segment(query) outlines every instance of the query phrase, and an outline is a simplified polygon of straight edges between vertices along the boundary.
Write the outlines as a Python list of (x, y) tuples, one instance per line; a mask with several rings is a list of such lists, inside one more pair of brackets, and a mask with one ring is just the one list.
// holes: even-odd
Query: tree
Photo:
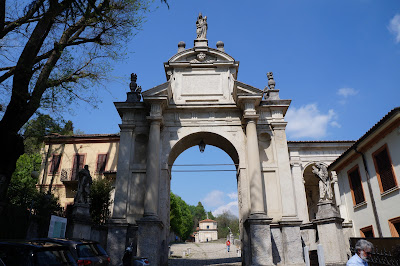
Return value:
[(189, 207), (192, 215), (193, 217), (193, 229), (194, 231), (199, 224), (199, 221), (206, 219), (207, 216), (204, 207), (201, 202), (198, 202), (197, 206), (190, 205)]
[(189, 208), (189, 205), (177, 195), (176, 195), (171, 192), (170, 211), (170, 224), (171, 228), (177, 235), (181, 237), (181, 239), (185, 240), (189, 237), (192, 232), (193, 224), (193, 218)]
[(39, 152), (44, 140), (45, 136), (53, 133), (57, 133), (63, 135), (72, 135), (74, 130), (72, 121), (68, 121), (66, 122), (62, 120), (60, 123), (58, 122), (48, 115), (41, 114), (39, 113), (35, 119), (32, 119), (25, 124), (23, 133), (25, 153), (31, 154), (37, 152)]
[(92, 220), (94, 224), (101, 225), (105, 225), (110, 215), (110, 207), (112, 203), (111, 197), (111, 193), (113, 189), (112, 181), (105, 179), (94, 180), (91, 187), (90, 198), (90, 212)]
[(89, 102), (94, 96), (90, 94), (90, 90), (96, 82), (100, 82), (109, 67), (107, 63), (112, 59), (118, 59), (123, 51), (122, 47), (140, 26), (142, 22), (143, 14), (149, 7), (149, 0), (43, 0), (15, 1), (14, 5), (8, 4), (3, 0), (0, 3), (0, 25), (1, 55), (0, 82), (1, 88), (0, 99), (4, 113), (0, 123), (0, 145), (2, 149), (0, 157), (0, 203), (4, 202), (6, 193), (18, 158), (23, 154), (23, 139), (18, 133), (37, 110), (46, 108), (57, 109), (62, 109), (76, 99), (80, 99)]
[(224, 211), (224, 212), (216, 217), (216, 221), (218, 222), (218, 238), (226, 238), (230, 231), (229, 228), (230, 228), (233, 234), (237, 236), (239, 236), (239, 219), (229, 211)]

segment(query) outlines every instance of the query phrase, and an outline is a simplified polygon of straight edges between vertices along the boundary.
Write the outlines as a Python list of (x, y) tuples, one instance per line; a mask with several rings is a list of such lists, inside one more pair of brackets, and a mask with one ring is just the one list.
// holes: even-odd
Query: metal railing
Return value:
[(61, 170), (60, 179), (63, 183), (64, 182), (78, 181), (78, 169), (69, 168), (65, 168)]
[[(371, 257), (368, 262), (368, 265), (373, 266), (383, 265), (394, 266), (400, 266), (400, 238), (367, 238), (367, 240), (374, 244), (374, 248), (371, 252)], [(356, 251), (354, 247), (356, 242), (362, 238), (350, 238), (350, 250), (353, 256)]]

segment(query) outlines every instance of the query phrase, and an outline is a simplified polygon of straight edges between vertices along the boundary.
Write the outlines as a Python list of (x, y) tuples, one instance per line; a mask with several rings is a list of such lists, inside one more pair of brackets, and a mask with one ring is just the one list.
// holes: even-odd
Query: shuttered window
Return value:
[(359, 203), (365, 202), (365, 198), (361, 181), (361, 178), (358, 166), (355, 166), (357, 167), (351, 169), (348, 173), (348, 175), (350, 186), (352, 192), (353, 200), (354, 205), (361, 204)]
[(52, 157), (50, 171), (50, 173), (48, 174), (52, 175), (57, 174), (59, 171), (60, 163), (61, 159), (61, 155), (57, 155), (53, 154)]
[(397, 187), (397, 184), (392, 165), (388, 151), (388, 149), (386, 145), (384, 145), (384, 146), (377, 150), (373, 155), (374, 160), (375, 168), (380, 184), (381, 193), (382, 192), (384, 192), (392, 188)]
[(97, 163), (96, 172), (101, 173), (103, 173), (105, 171), (107, 160), (107, 154), (98, 154)]
[(74, 159), (73, 167), (72, 172), (72, 176), (73, 180), (77, 180), (79, 170), (84, 168), (84, 163), (85, 155), (81, 154), (75, 154)]

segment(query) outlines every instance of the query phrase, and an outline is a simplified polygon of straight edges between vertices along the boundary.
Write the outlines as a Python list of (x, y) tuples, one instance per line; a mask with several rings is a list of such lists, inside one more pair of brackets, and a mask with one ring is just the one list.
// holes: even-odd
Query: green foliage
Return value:
[(62, 216), (63, 210), (58, 202), (58, 200), (54, 195), (40, 192), (36, 189), (36, 184), (38, 180), (34, 179), (31, 175), (32, 171), (39, 171), (41, 163), (41, 158), (39, 153), (35, 153), (33, 154), (25, 154), (21, 155), (17, 162), (17, 166), (12, 176), (12, 177), (7, 194), (8, 203), (26, 209), (31, 209), (34, 214), (43, 217), (48, 217), (52, 214)]
[(91, 187), (90, 196), (90, 211), (92, 220), (94, 224), (100, 225), (104, 225), (107, 221), (110, 215), (110, 211), (109, 208), (112, 203), (111, 196), (112, 189), (113, 191), (112, 181), (105, 178), (103, 179), (94, 180)]
[(209, 220), (210, 219), (215, 220), (216, 219), (214, 215), (213, 215), (211, 211), (210, 211), (208, 212), (207, 212)]
[(196, 227), (199, 226), (199, 221), (206, 219), (207, 216), (204, 207), (201, 202), (198, 202), (197, 206), (190, 205), (190, 210), (193, 217), (193, 230), (196, 230)]
[(32, 154), (24, 154), (20, 156), (18, 160), (16, 165), (16, 169), (13, 174), (12, 177), (7, 194), (8, 201), (12, 204), (18, 206), (26, 208), (30, 207), (32, 201), (37, 195), (36, 184), (38, 180), (34, 179), (31, 175), (32, 171), (39, 171), (41, 163), (41, 156), (37, 153)]
[(239, 219), (234, 215), (228, 211), (224, 211), (224, 212), (216, 217), (216, 221), (218, 222), (218, 238), (226, 238), (229, 234), (229, 227), (235, 236), (239, 236)]
[(176, 195), (171, 192), (170, 209), (170, 226), (172, 231), (173, 231), (184, 240), (188, 238), (193, 231), (193, 217), (189, 208), (189, 205), (177, 195)]
[(73, 124), (71, 120), (66, 122), (62, 120), (60, 123), (58, 122), (48, 115), (41, 114), (39, 113), (36, 118), (29, 121), (24, 127), (24, 140), (25, 152), (30, 154), (35, 152), (39, 152), (45, 136), (53, 133), (57, 133), (63, 135), (73, 135)]

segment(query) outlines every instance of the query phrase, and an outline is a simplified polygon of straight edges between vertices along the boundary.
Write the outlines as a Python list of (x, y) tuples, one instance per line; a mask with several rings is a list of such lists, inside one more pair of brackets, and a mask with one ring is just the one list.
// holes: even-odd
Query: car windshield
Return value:
[(95, 257), (99, 255), (96, 248), (95, 249), (94, 244), (78, 244), (76, 247), (78, 258), (80, 258)]
[(34, 254), (35, 260), (36, 265), (76, 265), (74, 260), (71, 254), (68, 250), (41, 250), (39, 251), (38, 251)]
[(108, 256), (106, 251), (102, 248), (100, 244), (98, 244), (96, 245), (98, 253), (102, 255)]

